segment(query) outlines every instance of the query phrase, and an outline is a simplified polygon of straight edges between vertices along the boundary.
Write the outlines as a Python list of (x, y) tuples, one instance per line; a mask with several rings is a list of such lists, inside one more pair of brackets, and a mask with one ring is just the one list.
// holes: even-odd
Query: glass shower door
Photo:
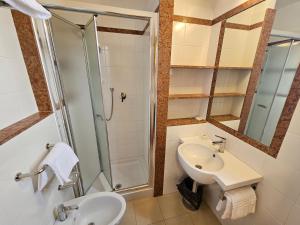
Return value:
[(60, 98), (62, 103), (60, 109), (66, 116), (68, 121), (71, 140), (74, 149), (79, 159), (79, 164), (84, 194), (88, 190), (90, 186), (99, 175), (101, 172), (102, 165), (100, 165), (96, 131), (93, 116), (92, 103), (90, 97), (89, 85), (86, 64), (85, 49), (81, 30), (79, 27), (64, 19), (55, 15), (51, 19), (48, 28), (52, 38), (52, 46), (55, 54), (55, 58), (57, 66), (56, 71), (56, 79), (59, 91), (61, 94)]
[(104, 175), (111, 187), (112, 187), (112, 177), (111, 172), (110, 157), (108, 140), (106, 119), (103, 100), (101, 72), (100, 67), (100, 59), (98, 39), (97, 34), (97, 29), (96, 18), (94, 15), (86, 25), (84, 35), (86, 47), (87, 55), (89, 80), (90, 92), (92, 103), (94, 117), (94, 121), (96, 128), (96, 133), (101, 165), (102, 165), (102, 171)]

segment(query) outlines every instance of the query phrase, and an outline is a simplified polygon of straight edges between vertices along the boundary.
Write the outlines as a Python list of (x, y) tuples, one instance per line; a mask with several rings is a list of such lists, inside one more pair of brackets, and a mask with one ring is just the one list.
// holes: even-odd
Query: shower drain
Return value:
[(115, 190), (117, 190), (121, 188), (122, 186), (122, 184), (116, 184), (115, 186)]

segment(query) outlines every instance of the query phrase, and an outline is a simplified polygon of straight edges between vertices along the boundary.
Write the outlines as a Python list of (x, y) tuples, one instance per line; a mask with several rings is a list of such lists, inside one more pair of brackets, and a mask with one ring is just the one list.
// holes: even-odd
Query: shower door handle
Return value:
[(257, 104), (258, 107), (265, 109), (268, 107), (266, 106), (261, 104)]

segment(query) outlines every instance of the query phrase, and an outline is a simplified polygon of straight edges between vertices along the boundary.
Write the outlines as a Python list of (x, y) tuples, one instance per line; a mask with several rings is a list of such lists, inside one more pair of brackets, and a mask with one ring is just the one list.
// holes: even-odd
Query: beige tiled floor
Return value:
[(120, 225), (220, 225), (217, 219), (206, 204), (202, 202), (200, 209), (196, 211), (191, 211), (185, 208), (178, 193), (174, 193), (155, 198), (153, 197), (139, 199), (127, 202), (127, 207), (126, 212), (122, 221)]

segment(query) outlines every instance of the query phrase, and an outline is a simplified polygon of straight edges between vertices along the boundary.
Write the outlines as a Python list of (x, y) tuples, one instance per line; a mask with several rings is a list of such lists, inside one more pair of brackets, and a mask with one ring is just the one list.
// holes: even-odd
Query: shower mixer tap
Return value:
[(125, 100), (127, 96), (126, 93), (122, 92), (121, 93), (121, 101), (124, 102), (124, 100)]

